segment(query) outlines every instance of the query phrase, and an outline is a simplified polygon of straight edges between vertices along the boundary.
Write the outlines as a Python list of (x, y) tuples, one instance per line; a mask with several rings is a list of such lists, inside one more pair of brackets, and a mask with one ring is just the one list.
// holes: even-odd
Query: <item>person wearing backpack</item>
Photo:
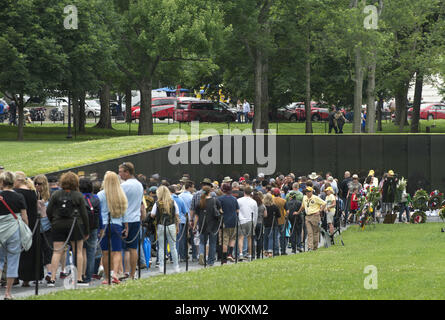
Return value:
[[(177, 249), (176, 251), (176, 238), (179, 231), (179, 209), (176, 203), (173, 199), (169, 190), (166, 186), (162, 185), (156, 191), (158, 199), (154, 205), (151, 214), (151, 216), (156, 218), (157, 232), (159, 251), (158, 250), (159, 264), (159, 272), (163, 272), (164, 268), (164, 257), (165, 241), (168, 241), (174, 266), (174, 272), (180, 272)], [(165, 240), (164, 232), (166, 236)]]
[(292, 253), (296, 253), (297, 249), (300, 253), (302, 250), (302, 244), (301, 237), (303, 225), (303, 219), (302, 214), (297, 215), (296, 212), (298, 212), (300, 208), (302, 203), (299, 196), (299, 193), (295, 192), (290, 192), (288, 195), (288, 199), (286, 202), (285, 208), (287, 212), (288, 216), (288, 220), (291, 225), (291, 229), (290, 240), (292, 249)]
[(96, 252), (98, 236), (98, 230), (100, 230), (99, 238), (101, 238), (103, 234), (103, 223), (101, 215), (101, 207), (99, 198), (93, 194), (93, 185), (91, 180), (87, 178), (84, 178), (79, 180), (79, 188), (84, 197), (86, 207), (88, 214), (90, 229), (88, 240), (84, 242), (83, 252), (84, 260), (83, 270), (84, 272), (84, 281), (88, 283), (91, 281), (94, 270)]
[(204, 256), (206, 253), (206, 247), (208, 241), (209, 243), (209, 247), (207, 265), (213, 266), (215, 261), (217, 235), (219, 230), (222, 210), (221, 204), (219, 200), (211, 195), (212, 190), (210, 186), (203, 186), (200, 201), (195, 213), (195, 220), (194, 225), (198, 230), (200, 236), (199, 255), (199, 264), (204, 265)]
[(54, 288), (58, 266), (66, 243), (70, 240), (73, 250), (77, 251), (77, 268), (78, 274), (77, 285), (89, 285), (82, 280), (83, 268), (83, 242), (88, 239), (90, 231), (88, 215), (86, 209), (83, 195), (79, 191), (79, 177), (71, 171), (62, 175), (60, 180), (61, 190), (55, 191), (52, 195), (48, 204), (47, 211), (47, 215), (52, 226), (53, 243), (54, 249), (51, 266), (51, 280), (47, 285)]

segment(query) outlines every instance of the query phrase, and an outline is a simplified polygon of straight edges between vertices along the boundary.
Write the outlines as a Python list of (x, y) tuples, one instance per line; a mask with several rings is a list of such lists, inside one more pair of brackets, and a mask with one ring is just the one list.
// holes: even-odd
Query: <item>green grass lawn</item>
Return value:
[[(379, 225), (374, 229), (362, 231), (353, 226), (342, 235), (346, 246), (335, 246), (315, 252), (258, 260), (253, 262), (209, 268), (186, 273), (170, 275), (161, 275), (142, 280), (132, 281), (113, 287), (103, 286), (95, 289), (63, 291), (30, 299), (63, 299), (86, 300), (99, 299), (122, 300), (171, 300), (175, 299), (208, 300), (230, 300), (253, 299), (257, 300), (350, 299), (445, 299), (445, 293), (443, 289), (445, 282), (443, 243), (445, 235), (440, 232), (441, 224), (431, 223), (420, 225)], [(365, 276), (364, 270), (369, 264), (377, 267), (378, 290), (365, 290), (364, 285)]]
[(167, 135), (157, 135), (155, 136), (145, 136), (119, 137), (104, 139), (81, 141), (34, 141), (16, 142), (6, 141), (0, 142), (1, 149), (0, 156), (0, 164), (10, 171), (23, 171), (29, 176), (33, 176), (37, 174), (52, 172), (96, 162), (119, 157), (165, 146), (175, 143), (177, 141), (169, 141)]

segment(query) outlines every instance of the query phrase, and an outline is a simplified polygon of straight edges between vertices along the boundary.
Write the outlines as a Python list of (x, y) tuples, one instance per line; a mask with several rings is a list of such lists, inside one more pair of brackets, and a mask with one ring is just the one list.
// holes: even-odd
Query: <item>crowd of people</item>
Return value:
[[(347, 171), (340, 181), (327, 172), (323, 177), (314, 172), (306, 176), (297, 177), (292, 173), (271, 178), (261, 174), (252, 179), (248, 173), (235, 180), (228, 176), (218, 182), (207, 178), (195, 184), (187, 173), (177, 182), (162, 180), (159, 174), (148, 177), (137, 175), (133, 163), (127, 162), (120, 165), (117, 173), (109, 170), (101, 180), (94, 174), (87, 177), (82, 173), (67, 172), (59, 178), (39, 175), (31, 179), (21, 172), (0, 171), (0, 271), (2, 275), (2, 285), (6, 287), (5, 299), (12, 299), (11, 290), (14, 284), (26, 287), (36, 280), (45, 280), (48, 286), (55, 286), (57, 278), (66, 278), (68, 265), (77, 265), (77, 286), (88, 286), (91, 281), (101, 280), (103, 284), (118, 284), (125, 279), (135, 279), (137, 267), (144, 268), (155, 266), (164, 273), (167, 260), (173, 262), (173, 272), (181, 272), (180, 264), (190, 261), (211, 267), (219, 260), (222, 264), (287, 254), (290, 247), (292, 253), (318, 250), (322, 220), (333, 243), (335, 229), (340, 228), (340, 223), (354, 223), (359, 201), (372, 187), (379, 189), (382, 195), (381, 216), (393, 213), (398, 178), (391, 169), (378, 181), (372, 169), (364, 180)], [(33, 245), (26, 251), (22, 249), (19, 230), (11, 211), (20, 216), (33, 232)], [(146, 237), (153, 249), (148, 253), (140, 248)], [(401, 205), (400, 222), (404, 214), (409, 222), (409, 208)]]

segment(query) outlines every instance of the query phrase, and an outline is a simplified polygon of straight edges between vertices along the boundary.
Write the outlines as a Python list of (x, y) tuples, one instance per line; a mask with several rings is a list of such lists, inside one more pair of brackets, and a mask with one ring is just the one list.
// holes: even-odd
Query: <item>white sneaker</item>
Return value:
[(98, 276), (102, 277), (104, 273), (104, 269), (102, 265), (101, 265), (98, 270)]

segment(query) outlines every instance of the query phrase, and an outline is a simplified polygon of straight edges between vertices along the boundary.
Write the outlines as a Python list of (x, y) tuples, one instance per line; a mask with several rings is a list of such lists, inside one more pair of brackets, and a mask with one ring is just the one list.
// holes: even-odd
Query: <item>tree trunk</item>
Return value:
[(98, 128), (108, 129), (112, 129), (110, 110), (109, 105), (110, 107), (110, 87), (108, 84), (104, 84), (101, 89), (99, 94), (100, 96), (100, 100), (101, 110), (100, 117), (99, 121), (96, 126)]
[(269, 126), (269, 90), (268, 83), (269, 85), (268, 72), (269, 64), (268, 57), (264, 55), (262, 70), (262, 97), (261, 114), (261, 118), (260, 129), (263, 129), (265, 133), (268, 132)]
[(78, 129), (79, 133), (85, 133), (86, 116), (85, 111), (85, 103), (86, 93), (84, 92), (82, 92), (79, 97), (79, 122)]
[(263, 96), (262, 98), (263, 93), (262, 89), (263, 89), (262, 81), (263, 77), (263, 62), (262, 64), (263, 54), (261, 48), (257, 48), (255, 58), (255, 70), (254, 75), (255, 73), (254, 80), (255, 84), (254, 113), (254, 117), (252, 127), (253, 132), (256, 132), (256, 130), (261, 129), (262, 110)]
[(79, 95), (77, 92), (73, 92), (72, 95), (72, 102), (73, 120), (73, 127), (75, 130), (75, 132), (79, 130), (80, 109), (79, 106)]
[(382, 113), (384, 104), (384, 100), (383, 97), (379, 97), (377, 109), (378, 122), (378, 126), (377, 131), (381, 132), (382, 130), (383, 132), (382, 125)]
[(366, 127), (368, 133), (375, 133), (375, 117), (376, 113), (375, 100), (375, 77), (376, 69), (375, 54), (368, 69), (368, 75), (367, 98), (367, 106)]
[(140, 113), (140, 120), (138, 130), (138, 135), (153, 135), (153, 122), (151, 104), (152, 106), (152, 79), (147, 80), (143, 80), (140, 85), (141, 100)]
[(309, 34), (307, 38), (306, 51), (306, 66), (305, 71), (306, 77), (305, 100), (305, 133), (309, 134), (313, 133), (312, 123), (311, 100), (312, 100), (311, 95), (311, 45), (310, 38)]
[(354, 106), (353, 129), (353, 133), (361, 133), (361, 110), (363, 95), (363, 82), (364, 74), (363, 70), (361, 53), (359, 48), (356, 48), (355, 53), (355, 78), (354, 101)]
[(424, 79), (423, 74), (418, 71), (416, 73), (415, 91), (414, 95), (414, 99), (412, 115), (411, 129), (410, 133), (419, 133), (420, 131), (419, 125), (420, 123), (420, 109), (422, 97), (423, 85), (423, 81)]
[(24, 139), (24, 103), (23, 94), (20, 94), (18, 101), (15, 101), (17, 106), (18, 114), (18, 133), (17, 140), (19, 141), (23, 141)]
[(125, 111), (126, 117), (126, 122), (129, 123), (132, 121), (131, 115), (132, 99), (132, 92), (131, 87), (127, 87), (125, 90), (125, 101), (126, 107)]
[(395, 96), (396, 102), (396, 110), (399, 110), (399, 132), (403, 132), (405, 124), (407, 123), (407, 98), (409, 87), (409, 81), (408, 81), (397, 91)]

